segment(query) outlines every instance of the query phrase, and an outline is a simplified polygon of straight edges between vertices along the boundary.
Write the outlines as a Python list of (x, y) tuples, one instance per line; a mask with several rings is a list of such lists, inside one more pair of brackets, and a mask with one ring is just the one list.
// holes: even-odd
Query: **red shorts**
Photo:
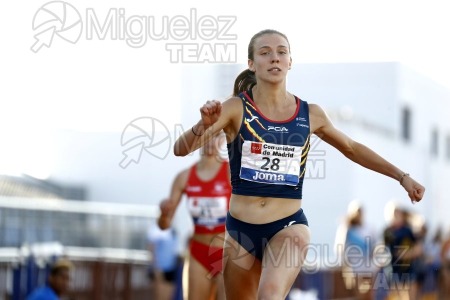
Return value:
[(208, 277), (213, 277), (222, 271), (223, 266), (222, 265), (223, 251), (223, 247), (215, 247), (203, 244), (197, 241), (192, 240), (190, 244), (190, 252), (191, 256), (197, 260), (208, 272)]

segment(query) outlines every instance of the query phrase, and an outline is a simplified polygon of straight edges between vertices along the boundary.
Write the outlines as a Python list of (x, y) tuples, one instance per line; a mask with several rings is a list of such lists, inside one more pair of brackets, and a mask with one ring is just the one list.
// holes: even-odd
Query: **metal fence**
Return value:
[(147, 230), (154, 222), (159, 212), (158, 206), (146, 205), (69, 200), (48, 198), (0, 196), (0, 300), (5, 299), (22, 300), (37, 286), (45, 283), (48, 271), (47, 266), (52, 256), (66, 256), (75, 263), (71, 292), (71, 299), (107, 300), (114, 299), (150, 299), (152, 284), (147, 278), (147, 270), (150, 259), (148, 255)]
[[(152, 282), (148, 279), (147, 274), (150, 258), (146, 251), (123, 249), (99, 249), (66, 247), (63, 252), (65, 256), (74, 263), (75, 267), (71, 275), (70, 292), (67, 299), (88, 300), (132, 300), (150, 299), (153, 293)], [(48, 276), (50, 263), (57, 256), (47, 257), (30, 255), (22, 257), (23, 249), (11, 249), (6, 256), (4, 250), (0, 258), (0, 299), (24, 300), (36, 287), (44, 285)]]

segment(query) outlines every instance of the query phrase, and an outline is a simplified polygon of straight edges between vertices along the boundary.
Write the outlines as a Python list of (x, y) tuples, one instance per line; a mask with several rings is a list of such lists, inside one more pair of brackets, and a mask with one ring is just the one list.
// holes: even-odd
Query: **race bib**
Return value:
[(240, 178), (246, 180), (262, 183), (270, 184), (297, 185), (299, 181), (301, 157), (303, 148), (299, 146), (281, 145), (269, 143), (264, 143), (248, 141), (244, 141), (242, 149), (242, 154), (240, 174)]
[(208, 226), (215, 226), (220, 225), (224, 223), (226, 218), (228, 208), (228, 204), (227, 197), (223, 196), (224, 197), (190, 197), (188, 203), (188, 207), (192, 217), (195, 224), (199, 225)]

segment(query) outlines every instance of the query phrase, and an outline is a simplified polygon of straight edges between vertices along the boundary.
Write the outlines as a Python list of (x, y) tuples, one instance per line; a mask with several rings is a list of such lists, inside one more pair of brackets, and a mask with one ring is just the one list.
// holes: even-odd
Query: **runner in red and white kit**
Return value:
[(203, 147), (200, 160), (191, 167), (180, 172), (174, 180), (169, 198), (162, 201), (160, 205), (161, 213), (158, 223), (162, 229), (169, 228), (175, 212), (184, 193), (187, 197), (187, 204), (195, 226), (194, 233), (190, 245), (188, 300), (225, 299), (222, 273), (222, 261), (225, 224), (231, 192), (229, 163), (221, 158), (219, 154), (220, 147), (226, 138), (222, 135), (218, 135)]

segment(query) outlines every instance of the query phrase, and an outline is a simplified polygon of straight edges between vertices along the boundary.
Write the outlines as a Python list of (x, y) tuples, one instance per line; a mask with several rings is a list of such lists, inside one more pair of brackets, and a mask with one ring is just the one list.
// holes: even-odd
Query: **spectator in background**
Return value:
[(148, 233), (149, 251), (151, 255), (152, 262), (149, 271), (149, 278), (154, 282), (154, 293), (155, 291), (154, 299), (159, 300), (170, 300), (174, 299), (175, 290), (178, 271), (177, 236), (173, 227), (162, 231), (156, 224), (151, 227)]
[(423, 251), (422, 243), (418, 241), (417, 237), (414, 233), (408, 220), (410, 215), (408, 211), (397, 206), (394, 211), (394, 216), (390, 225), (385, 229), (384, 234), (385, 245), (389, 248), (391, 255), (391, 260), (392, 274), (390, 282), (391, 284), (390, 289), (393, 290), (393, 298), (397, 297), (400, 299), (408, 299), (412, 300), (417, 299), (418, 292), (417, 273), (415, 266), (418, 258), (422, 255)]
[(417, 296), (420, 295), (424, 286), (425, 280), (427, 276), (426, 255), (425, 251), (425, 247), (427, 243), (428, 227), (424, 222), (415, 234), (416, 238), (416, 244), (419, 244), (422, 250), (419, 256), (412, 262), (412, 266), (416, 285), (417, 285)]
[(68, 292), (69, 285), (70, 281), (70, 273), (73, 268), (73, 264), (69, 261), (65, 259), (60, 259), (51, 265), (50, 269), (50, 273), (48, 277), (46, 285), (35, 290), (27, 297), (27, 300), (58, 300)]
[(440, 255), (442, 264), (441, 275), (442, 273), (441, 293), (442, 299), (447, 299), (445, 298), (450, 296), (450, 236), (449, 234), (445, 240), (444, 240), (442, 244), (441, 255)]
[(434, 292), (438, 291), (438, 281), (441, 268), (441, 259), (440, 254), (442, 246), (442, 236), (440, 227), (437, 229), (435, 234), (432, 239), (428, 238), (428, 226), (424, 223), (421, 227), (420, 231), (418, 235), (418, 240), (422, 242), (423, 248), (422, 256), (419, 257), (417, 265), (416, 265), (419, 289), (423, 292), (421, 293), (430, 294), (431, 290)]
[(376, 242), (376, 238), (374, 232), (364, 221), (363, 207), (357, 201), (352, 201), (348, 207), (348, 213), (345, 219), (345, 223), (338, 230), (336, 237), (336, 242), (335, 246), (342, 263), (342, 273), (347, 289), (353, 289), (356, 293), (357, 299), (373, 299), (373, 284), (378, 268), (373, 261), (373, 252)]

